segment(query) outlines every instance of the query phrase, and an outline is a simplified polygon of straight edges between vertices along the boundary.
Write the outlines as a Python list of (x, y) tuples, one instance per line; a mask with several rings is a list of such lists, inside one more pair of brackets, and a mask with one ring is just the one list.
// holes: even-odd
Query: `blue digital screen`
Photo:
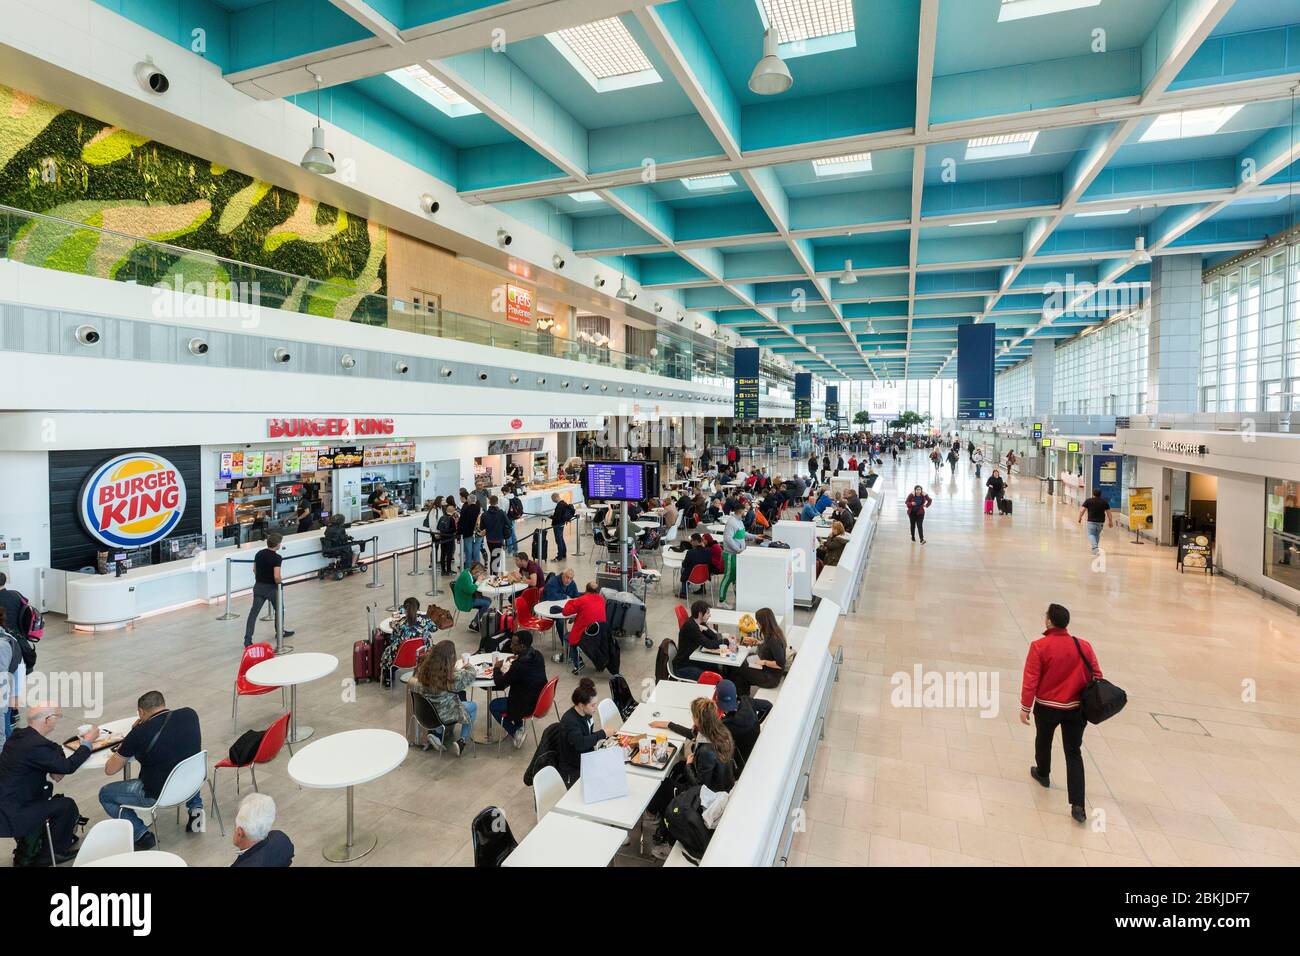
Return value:
[(646, 483), (646, 465), (642, 462), (588, 462), (585, 466), (583, 480), (584, 494), (587, 499), (622, 501), (639, 501), (647, 496)]
[(958, 326), (957, 380), (957, 416), (959, 420), (990, 420), (994, 418), (994, 359), (996, 326), (991, 322), (976, 324)]
[(752, 420), (759, 418), (760, 394), (759, 378), (760, 356), (758, 347), (735, 348), (733, 360), (734, 404), (733, 414), (736, 419)]
[(794, 402), (794, 416), (796, 421), (807, 421), (811, 419), (812, 397), (812, 373), (795, 373)]

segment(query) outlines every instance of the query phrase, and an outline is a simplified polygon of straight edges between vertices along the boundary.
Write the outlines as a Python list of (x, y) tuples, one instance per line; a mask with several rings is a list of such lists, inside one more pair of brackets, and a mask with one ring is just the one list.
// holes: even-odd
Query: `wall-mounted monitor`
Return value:
[(582, 482), (584, 497), (591, 500), (618, 501), (639, 501), (658, 494), (658, 464), (651, 462), (589, 461), (584, 463)]

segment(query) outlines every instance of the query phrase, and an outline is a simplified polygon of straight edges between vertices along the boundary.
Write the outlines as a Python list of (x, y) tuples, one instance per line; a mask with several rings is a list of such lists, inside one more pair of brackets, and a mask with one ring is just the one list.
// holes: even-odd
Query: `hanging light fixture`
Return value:
[(1152, 263), (1152, 258), (1146, 247), (1144, 236), (1139, 235), (1135, 241), (1135, 247), (1129, 258), (1127, 263), (1130, 267)]
[(774, 30), (770, 28), (764, 31), (763, 44), (763, 55), (756, 65), (749, 79), (748, 86), (755, 93), (761, 95), (774, 95), (784, 93), (792, 86), (793, 80), (790, 71), (778, 53), (778, 39)]
[(630, 301), (635, 297), (629, 290), (626, 279), (626, 257), (624, 256), (622, 261), (623, 267), (620, 283), (620, 287), (616, 293), (616, 298), (625, 301)]
[(846, 285), (850, 284), (854, 284), (858, 281), (855, 273), (854, 273), (851, 259), (844, 260), (844, 270), (840, 277), (839, 282)]
[(312, 145), (306, 152), (300, 162), (301, 167), (311, 172), (323, 175), (333, 174), (336, 170), (333, 155), (326, 150), (324, 144), (324, 134), (320, 118), (320, 90), (322, 79), (320, 75), (314, 75), (316, 86), (316, 107), (317, 121), (316, 125), (312, 130)]

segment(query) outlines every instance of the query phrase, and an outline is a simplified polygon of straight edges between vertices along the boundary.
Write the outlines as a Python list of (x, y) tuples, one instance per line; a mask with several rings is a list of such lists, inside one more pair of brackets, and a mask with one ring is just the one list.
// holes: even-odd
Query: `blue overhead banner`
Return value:
[(811, 420), (812, 392), (812, 373), (795, 373), (795, 379), (794, 400), (795, 412), (794, 416), (796, 421), (802, 422)]
[(825, 419), (829, 422), (833, 424), (837, 422), (839, 418), (838, 386), (828, 386), (826, 387), (825, 406)]
[(993, 419), (994, 415), (994, 374), (995, 326), (993, 322), (958, 326), (957, 380), (957, 416), (959, 420)]
[(760, 414), (759, 383), (760, 350), (756, 347), (748, 347), (734, 349), (733, 377), (734, 387), (734, 419), (758, 419)]

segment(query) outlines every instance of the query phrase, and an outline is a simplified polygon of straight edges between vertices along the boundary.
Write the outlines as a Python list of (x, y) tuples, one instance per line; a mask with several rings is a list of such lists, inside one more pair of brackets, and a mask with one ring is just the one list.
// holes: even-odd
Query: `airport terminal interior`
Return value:
[(1297, 0), (0, 0), (0, 867), (561, 867), (1288, 867), (1300, 864), (1300, 428), (1300, 37)]

